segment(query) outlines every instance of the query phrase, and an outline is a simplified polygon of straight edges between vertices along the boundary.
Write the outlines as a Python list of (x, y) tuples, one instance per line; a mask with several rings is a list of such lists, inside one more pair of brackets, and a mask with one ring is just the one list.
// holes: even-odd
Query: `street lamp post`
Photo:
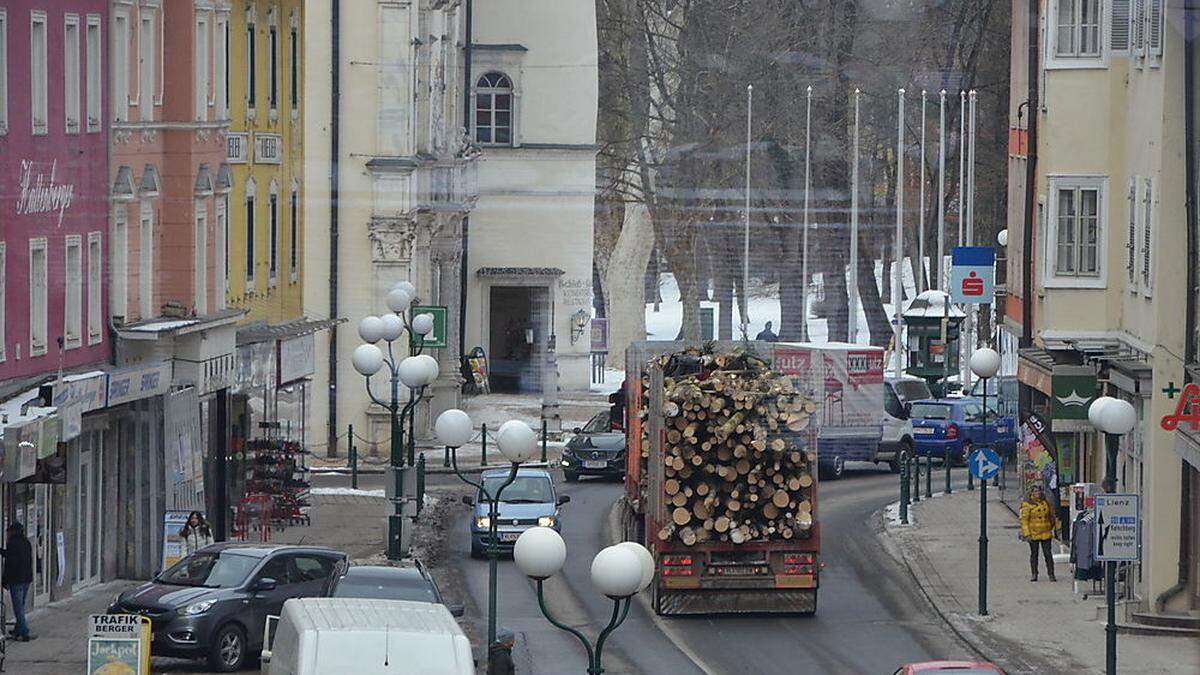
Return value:
[(552, 625), (573, 635), (581, 642), (587, 654), (589, 675), (601, 675), (604, 671), (602, 664), (603, 647), (609, 637), (625, 620), (629, 612), (633, 596), (650, 585), (654, 578), (655, 566), (653, 557), (645, 547), (635, 542), (623, 542), (603, 549), (594, 557), (591, 567), (592, 582), (596, 589), (613, 601), (613, 609), (609, 622), (593, 643), (580, 631), (555, 618), (546, 605), (543, 585), (545, 580), (561, 571), (566, 557), (566, 546), (560, 534), (551, 528), (535, 527), (521, 534), (514, 547), (514, 560), (521, 571), (535, 581), (539, 608)]
[[(1089, 407), (1088, 415), (1092, 425), (1105, 434), (1106, 466), (1105, 476), (1102, 487), (1105, 493), (1114, 493), (1116, 489), (1117, 456), (1119, 449), (1120, 436), (1131, 432), (1136, 424), (1136, 413), (1131, 404), (1123, 400), (1106, 396), (1097, 398)], [(1116, 561), (1105, 560), (1105, 589), (1107, 609), (1106, 638), (1106, 675), (1113, 675), (1117, 674), (1117, 631), (1115, 610), (1116, 602)]]
[[(974, 351), (970, 357), (969, 364), (971, 371), (983, 381), (983, 417), (981, 434), (983, 442), (982, 447), (986, 448), (988, 439), (987, 414), (987, 388), (988, 380), (996, 375), (1000, 367), (1000, 356), (995, 350), (985, 347)], [(980, 514), (978, 612), (982, 616), (987, 616), (987, 552), (988, 548), (987, 525), (987, 478), (980, 477)], [(969, 471), (971, 458), (967, 457)]]
[[(473, 433), (473, 426), (466, 412), (456, 409), (449, 409), (440, 414), (435, 423), (435, 433), (439, 441), (448, 448), (453, 469), (460, 480), (475, 488), (480, 497), (488, 505), (487, 528), (488, 532), (487, 555), (489, 566), (489, 578), (487, 651), (490, 665), (497, 633), (498, 565), (499, 554), (498, 537), (498, 512), (503, 491), (516, 480), (520, 464), (532, 459), (537, 451), (537, 436), (524, 421), (512, 420), (504, 423), (497, 433), (496, 441), (501, 453), (510, 463), (509, 473), (499, 485), (489, 486), (482, 476), (477, 482), (463, 474), (457, 464), (457, 450), (469, 441)], [(473, 506), (473, 500), (466, 495), (463, 502)]]
[[(424, 394), (425, 388), (438, 378), (439, 368), (436, 359), (421, 353), (421, 345), (414, 337), (427, 335), (433, 326), (432, 317), (420, 315), (410, 319), (409, 313), (414, 297), (415, 288), (408, 282), (400, 282), (387, 294), (386, 303), (393, 313), (380, 316), (367, 316), (359, 322), (358, 331), (364, 343), (356, 348), (352, 355), (353, 368), (366, 378), (366, 390), (371, 401), (388, 410), (390, 419), (390, 451), (395, 511), (389, 518), (387, 555), (390, 560), (402, 559), (407, 551), (407, 533), (404, 523), (408, 472), (415, 467), (415, 437), (409, 433), (406, 462), (404, 429), (406, 420), (412, 415)], [(371, 389), (371, 377), (386, 366), (390, 381), (390, 400), (380, 400)], [(409, 336), (412, 355), (399, 359), (394, 345), (407, 330)], [(403, 404), (399, 389), (400, 383), (409, 389), (409, 400)], [(381, 341), (386, 342), (386, 353), (376, 344)]]

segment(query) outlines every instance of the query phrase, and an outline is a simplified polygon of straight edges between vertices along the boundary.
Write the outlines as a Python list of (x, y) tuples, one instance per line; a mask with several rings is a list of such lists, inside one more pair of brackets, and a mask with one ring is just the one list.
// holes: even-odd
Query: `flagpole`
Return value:
[(743, 259), (743, 278), (742, 295), (739, 299), (741, 313), (743, 340), (748, 340), (749, 320), (748, 305), (749, 287), (748, 289), (749, 269), (750, 222), (751, 140), (752, 116), (752, 85), (748, 83), (747, 88), (746, 160), (745, 165), (745, 207)]
[(853, 151), (851, 186), (851, 221), (849, 251), (849, 277), (848, 342), (857, 344), (859, 295), (858, 288), (858, 210), (859, 170), (859, 110), (861, 91), (856, 87), (854, 94), (854, 106)]
[(801, 324), (801, 340), (807, 342), (809, 338), (807, 322), (808, 311), (809, 275), (809, 222), (810, 170), (811, 112), (812, 86), (808, 85), (806, 92), (805, 164), (805, 183), (802, 244), (803, 248), (802, 257), (802, 293)]
[(900, 323), (903, 291), (902, 278), (904, 187), (904, 127), (905, 89), (901, 88), (898, 91), (898, 138), (896, 152), (896, 219), (894, 249), (893, 291), (892, 295), (893, 307), (893, 362), (896, 376), (900, 376), (902, 368), (901, 329)]
[(925, 177), (926, 125), (926, 90), (922, 89), (921, 94), (921, 125), (920, 148), (919, 215), (918, 248), (917, 264), (914, 268), (916, 290), (920, 294), (925, 288)]
[(945, 276), (945, 214), (944, 210), (945, 188), (945, 116), (946, 90), (942, 89), (939, 95), (939, 117), (938, 206), (938, 288), (943, 290), (948, 288)]

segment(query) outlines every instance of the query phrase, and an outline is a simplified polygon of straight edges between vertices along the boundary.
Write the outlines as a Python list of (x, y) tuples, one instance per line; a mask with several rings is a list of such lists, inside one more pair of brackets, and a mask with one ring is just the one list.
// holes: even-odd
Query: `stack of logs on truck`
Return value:
[[(716, 342), (693, 348), (679, 342), (640, 342), (628, 348), (625, 387), (627, 451), (626, 494), (621, 506), (626, 538), (644, 543), (654, 554), (658, 568), (652, 599), (658, 614), (700, 614), (752, 612), (814, 613), (817, 602), (820, 532), (817, 495), (817, 435), (820, 419), (819, 369), (798, 365), (795, 346), (761, 342)], [(776, 366), (777, 356), (787, 361), (786, 372)]]

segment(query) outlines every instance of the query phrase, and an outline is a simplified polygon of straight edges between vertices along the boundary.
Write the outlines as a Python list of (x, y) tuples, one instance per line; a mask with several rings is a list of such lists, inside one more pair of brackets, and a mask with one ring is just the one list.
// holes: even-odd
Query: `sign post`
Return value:
[(988, 615), (987, 602), (987, 552), (988, 546), (986, 497), (988, 480), (996, 476), (1001, 467), (1001, 462), (997, 453), (989, 447), (980, 447), (971, 454), (968, 460), (969, 473), (980, 480), (980, 523), (978, 575), (979, 579), (978, 598), (978, 613), (982, 616)]
[(1116, 562), (1138, 561), (1140, 557), (1140, 518), (1139, 497), (1135, 494), (1101, 494), (1095, 496), (1095, 509), (1096, 517), (1095, 558), (1105, 563), (1105, 586), (1107, 610), (1106, 639), (1106, 674), (1115, 675), (1117, 671), (1116, 643), (1117, 631), (1115, 615), (1116, 593)]
[(146, 617), (130, 614), (95, 614), (90, 616), (90, 629), (88, 645), (87, 668), (88, 675), (107, 675), (111, 673), (134, 673), (138, 675), (150, 675), (151, 621)]

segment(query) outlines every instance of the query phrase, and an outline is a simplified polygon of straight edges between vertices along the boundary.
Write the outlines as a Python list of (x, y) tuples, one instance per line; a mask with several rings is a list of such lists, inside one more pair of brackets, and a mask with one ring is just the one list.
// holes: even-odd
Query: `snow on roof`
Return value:
[(34, 388), (0, 403), (0, 430), (10, 426), (19, 426), (31, 420), (52, 414), (58, 409), (54, 407), (30, 406), (23, 415), (21, 409), (26, 403), (37, 398), (39, 394), (39, 388)]
[(143, 332), (159, 332), (177, 329), (199, 323), (199, 321), (194, 319), (184, 319), (182, 320), (174, 320), (153, 322), (137, 325), (124, 326), (121, 330)]
[[(902, 315), (907, 318), (942, 318), (946, 316), (946, 310), (947, 294), (941, 291), (931, 289), (920, 293), (912, 302)], [(964, 318), (967, 314), (951, 302), (949, 312), (949, 318)]]

